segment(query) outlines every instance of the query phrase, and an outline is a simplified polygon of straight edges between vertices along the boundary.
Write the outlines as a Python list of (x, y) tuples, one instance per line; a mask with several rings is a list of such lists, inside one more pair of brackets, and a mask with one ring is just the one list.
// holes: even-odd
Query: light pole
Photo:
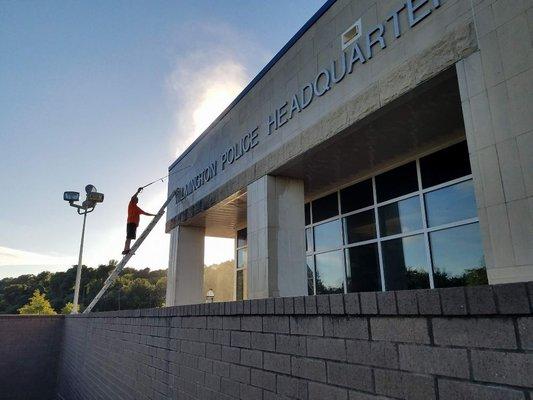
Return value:
[(78, 313), (78, 308), (79, 294), (81, 279), (83, 248), (87, 214), (93, 211), (97, 203), (102, 203), (104, 199), (104, 194), (97, 192), (96, 187), (90, 184), (85, 186), (86, 198), (81, 205), (74, 202), (79, 201), (80, 193), (71, 191), (64, 192), (64, 200), (69, 202), (69, 206), (76, 208), (79, 215), (83, 215), (83, 221), (81, 238), (76, 278), (72, 314)]

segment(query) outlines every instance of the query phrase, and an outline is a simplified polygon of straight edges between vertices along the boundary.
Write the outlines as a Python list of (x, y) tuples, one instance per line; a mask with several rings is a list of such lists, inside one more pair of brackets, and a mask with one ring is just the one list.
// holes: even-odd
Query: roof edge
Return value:
[(169, 171), (185, 157), (208, 133), (224, 116), (228, 114), (231, 110), (266, 74), (309, 29), (337, 0), (327, 0), (320, 8), (275, 55), (267, 64), (252, 80), (226, 108), (182, 153), (169, 167)]

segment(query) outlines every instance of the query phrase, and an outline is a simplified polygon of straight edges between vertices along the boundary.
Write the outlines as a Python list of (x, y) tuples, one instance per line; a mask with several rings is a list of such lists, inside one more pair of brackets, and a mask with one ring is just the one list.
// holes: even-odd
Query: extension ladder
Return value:
[(162, 206), (159, 211), (132, 246), (129, 253), (125, 255), (108, 277), (104, 283), (102, 288), (84, 311), (83, 314), (89, 313), (106, 291), (115, 281), (118, 277), (120, 273), (137, 250), (164, 214), (165, 209), (172, 199), (176, 194), (175, 190), (167, 199)]

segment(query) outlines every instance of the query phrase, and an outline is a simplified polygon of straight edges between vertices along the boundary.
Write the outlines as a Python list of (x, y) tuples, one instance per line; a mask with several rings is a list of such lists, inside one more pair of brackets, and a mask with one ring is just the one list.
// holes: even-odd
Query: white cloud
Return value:
[(30, 266), (34, 265), (36, 266), (40, 265), (44, 266), (63, 265), (68, 265), (76, 261), (72, 257), (56, 254), (45, 254), (16, 249), (0, 246), (0, 266)]
[(222, 112), (237, 96), (250, 80), (252, 73), (267, 59), (268, 55), (245, 37), (227, 26), (215, 23), (205, 23), (201, 24), (192, 24), (183, 28), (184, 32), (182, 36), (188, 38), (195, 38), (193, 49), (179, 56), (174, 70), (170, 75), (168, 80), (170, 91), (176, 107), (176, 147), (177, 155), (181, 154)]

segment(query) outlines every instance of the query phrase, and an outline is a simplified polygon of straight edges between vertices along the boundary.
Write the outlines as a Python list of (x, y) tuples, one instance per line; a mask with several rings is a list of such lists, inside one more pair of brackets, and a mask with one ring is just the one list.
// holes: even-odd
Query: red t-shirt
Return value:
[(127, 223), (132, 223), (138, 226), (140, 221), (140, 215), (143, 214), (147, 214), (135, 204), (133, 200), (130, 200), (128, 207), (128, 214)]

